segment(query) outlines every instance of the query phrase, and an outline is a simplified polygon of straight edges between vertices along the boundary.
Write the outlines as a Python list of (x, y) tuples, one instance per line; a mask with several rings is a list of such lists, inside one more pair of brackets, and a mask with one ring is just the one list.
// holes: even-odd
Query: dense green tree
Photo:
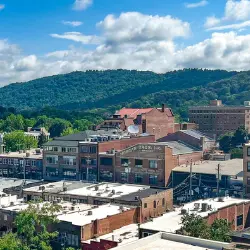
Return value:
[(37, 140), (30, 136), (26, 136), (23, 131), (16, 131), (12, 132), (5, 134), (4, 139), (4, 141), (6, 149), (7, 152), (11, 151), (26, 150), (24, 149), (36, 148), (38, 143)]
[(49, 129), (50, 135), (52, 138), (57, 137), (59, 137), (63, 132), (65, 130), (68, 128), (72, 127), (72, 124), (70, 122), (60, 118), (55, 118), (52, 123), (51, 127)]
[(23, 246), (21, 241), (22, 240), (18, 239), (17, 235), (12, 233), (9, 233), (0, 238), (0, 250), (31, 250), (27, 247)]
[(182, 226), (179, 232), (178, 233), (185, 235), (186, 235), (199, 238), (210, 239), (211, 237), (209, 227), (205, 219), (204, 220), (201, 216), (193, 214), (187, 214), (183, 215), (181, 220)]
[(82, 120), (78, 120), (74, 121), (73, 126), (73, 127), (79, 131), (84, 131), (90, 129), (93, 124), (93, 123), (85, 119), (80, 119)]
[(231, 155), (231, 159), (239, 158), (242, 159), (243, 157), (243, 149), (241, 148), (233, 148), (235, 149), (231, 149), (229, 152)]
[(242, 126), (238, 128), (235, 132), (232, 139), (232, 147), (234, 148), (245, 143), (248, 138), (248, 133), (244, 126)]
[(217, 241), (227, 242), (231, 242), (231, 236), (230, 238), (231, 230), (231, 224), (226, 221), (228, 220), (222, 219), (216, 219), (212, 224), (210, 228), (211, 235), (211, 239)]
[(233, 133), (226, 133), (226, 134), (221, 136), (220, 138), (219, 136), (219, 141), (220, 149), (224, 151), (226, 153), (228, 153), (232, 148), (232, 143)]
[(20, 115), (16, 115), (12, 114), (7, 117), (2, 125), (2, 130), (6, 132), (9, 132), (17, 130), (24, 130), (25, 125), (23, 116), (19, 114)]
[(80, 132), (78, 130), (71, 127), (67, 127), (69, 128), (64, 129), (62, 133), (61, 132), (61, 136), (64, 136), (77, 133)]

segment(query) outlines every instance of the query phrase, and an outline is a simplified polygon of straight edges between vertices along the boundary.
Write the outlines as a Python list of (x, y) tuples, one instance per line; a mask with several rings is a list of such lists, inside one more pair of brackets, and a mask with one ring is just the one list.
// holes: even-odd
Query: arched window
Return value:
[(154, 201), (154, 208), (156, 208), (156, 201)]

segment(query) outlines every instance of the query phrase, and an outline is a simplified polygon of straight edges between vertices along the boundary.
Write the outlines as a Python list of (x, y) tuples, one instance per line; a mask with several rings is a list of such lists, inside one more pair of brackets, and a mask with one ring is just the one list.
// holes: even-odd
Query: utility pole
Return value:
[(216, 170), (217, 170), (217, 176), (218, 174), (217, 179), (217, 197), (219, 197), (219, 189), (220, 175), (220, 167), (221, 167), (219, 163), (218, 166)]
[(190, 167), (190, 184), (189, 188), (190, 187), (189, 191), (190, 199), (190, 203), (192, 200), (192, 165), (193, 163), (191, 158)]

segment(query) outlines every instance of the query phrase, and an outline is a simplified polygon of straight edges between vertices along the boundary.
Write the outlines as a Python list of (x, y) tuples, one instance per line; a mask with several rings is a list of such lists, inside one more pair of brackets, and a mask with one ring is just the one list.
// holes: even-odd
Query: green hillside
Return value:
[(219, 70), (208, 70), (186, 69), (162, 74), (158, 74), (147, 71), (113, 70), (101, 71), (74, 72), (69, 74), (52, 76), (34, 80), (24, 83), (16, 83), (0, 88), (0, 105), (19, 109), (40, 109), (47, 106), (68, 110), (76, 109), (83, 110), (98, 108), (105, 108), (111, 106), (133, 103), (133, 105), (152, 105), (157, 104), (163, 101), (176, 107), (180, 106), (182, 102), (186, 101), (190, 99), (190, 94), (186, 89), (195, 87), (206, 88), (207, 84), (220, 80), (229, 78), (233, 76), (237, 76), (237, 72), (230, 72)]

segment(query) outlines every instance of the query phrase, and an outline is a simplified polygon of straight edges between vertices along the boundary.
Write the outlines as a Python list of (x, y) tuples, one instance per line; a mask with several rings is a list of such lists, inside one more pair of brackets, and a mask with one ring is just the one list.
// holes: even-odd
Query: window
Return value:
[(157, 168), (157, 160), (149, 160), (149, 168), (153, 168), (153, 169)]
[(62, 152), (66, 152), (66, 148), (64, 147), (62, 147)]
[(143, 163), (143, 160), (139, 159), (135, 159), (135, 167), (142, 167)]
[(76, 163), (76, 157), (63, 156), (63, 164), (66, 165), (72, 165), (73, 166), (74, 165), (75, 167)]
[(47, 156), (46, 158), (46, 162), (49, 164), (57, 164), (58, 162), (58, 156)]
[(237, 226), (239, 226), (243, 225), (243, 215), (239, 215), (238, 217), (237, 215)]
[(121, 181), (123, 182), (127, 182), (128, 180), (128, 173), (124, 172), (122, 172), (121, 175)]
[(1, 157), (0, 160), (0, 164), (1, 164), (3, 159)]
[(8, 219), (8, 215), (5, 214), (4, 217), (4, 221), (7, 221)]
[(250, 147), (248, 147), (247, 150), (247, 156), (250, 156)]
[(163, 198), (162, 201), (162, 207), (165, 207), (165, 198)]
[(250, 161), (248, 162), (247, 163), (247, 172), (250, 172)]
[(158, 181), (158, 176), (156, 175), (149, 175), (149, 184), (153, 185), (157, 185)]
[(92, 153), (96, 153), (97, 151), (97, 147), (96, 146), (92, 146), (89, 148), (89, 152)]
[(155, 200), (154, 203), (154, 208), (156, 208), (156, 204), (157, 205)]
[(58, 152), (58, 147), (54, 147), (53, 146), (52, 151), (57, 152)]
[(76, 148), (67, 148), (67, 152), (70, 153), (76, 153)]
[(125, 167), (129, 165), (129, 160), (124, 158), (122, 158), (121, 161), (121, 165)]
[(96, 166), (97, 164), (97, 159), (85, 158), (81, 158), (81, 164), (83, 165), (87, 165)]
[(18, 159), (14, 159), (14, 165), (19, 165), (19, 163)]
[(111, 158), (106, 157), (102, 157), (101, 159), (100, 157), (100, 165), (112, 166), (113, 164), (113, 159)]
[(10, 165), (14, 165), (14, 159), (8, 159), (8, 164)]
[(250, 185), (250, 177), (247, 177), (247, 185)]
[(144, 208), (147, 208), (147, 203), (144, 203)]
[(31, 166), (35, 167), (36, 165), (36, 161), (34, 160), (31, 161)]
[(51, 177), (58, 177), (59, 175), (59, 173), (58, 168), (54, 168), (46, 167), (46, 176)]
[(143, 182), (143, 178), (142, 174), (135, 174), (135, 183), (138, 183), (139, 184)]
[(76, 170), (68, 169), (63, 169), (63, 176), (66, 178), (71, 179), (75, 179), (76, 177)]
[(81, 152), (84, 153), (88, 153), (89, 151), (89, 147), (87, 146), (81, 146)]

